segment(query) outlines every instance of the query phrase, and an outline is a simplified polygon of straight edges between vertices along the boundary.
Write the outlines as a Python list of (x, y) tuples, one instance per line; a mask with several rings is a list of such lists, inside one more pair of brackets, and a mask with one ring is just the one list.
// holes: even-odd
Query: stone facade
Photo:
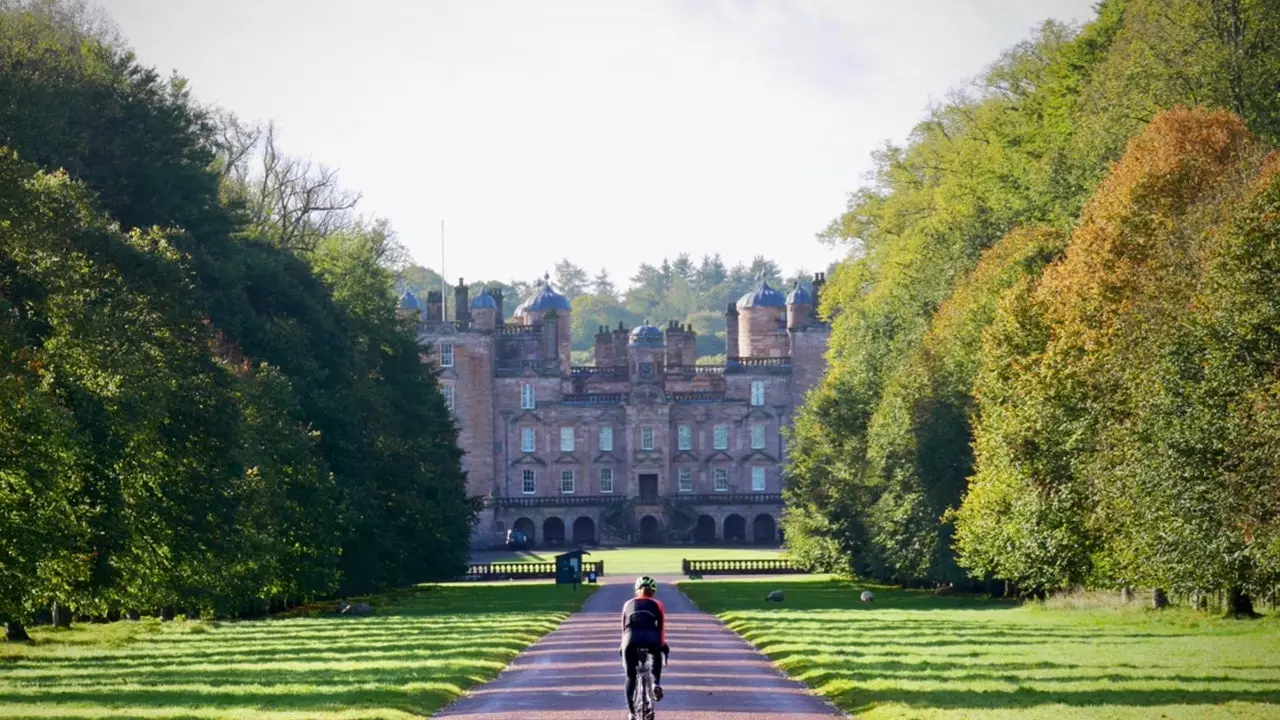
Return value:
[(500, 300), (486, 292), (468, 302), (464, 284), (454, 289), (454, 303), (470, 309), (456, 322), (441, 321), (434, 302), (422, 313), (411, 295), (401, 300), (401, 312), (418, 314), (425, 359), (439, 366), (441, 387), (457, 418), (471, 494), (485, 499), (473, 541), (475, 548), (501, 545), (510, 529), (522, 529), (538, 546), (669, 541), (777, 543), (781, 508), (781, 469), (785, 453), (782, 432), (806, 392), (821, 377), (829, 329), (813, 315), (820, 275), (813, 294), (793, 292), (791, 305), (763, 282), (726, 312), (727, 336), (736, 342), (723, 366), (695, 366), (695, 332), (680, 325), (601, 328), (595, 338), (595, 366), (573, 367), (570, 362), (570, 305), (547, 283), (504, 320)]

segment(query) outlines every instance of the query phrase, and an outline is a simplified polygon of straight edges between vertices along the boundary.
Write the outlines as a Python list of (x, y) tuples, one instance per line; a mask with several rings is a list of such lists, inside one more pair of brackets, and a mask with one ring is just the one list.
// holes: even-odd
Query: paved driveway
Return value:
[[(624, 671), (617, 650), (620, 633), (620, 609), (631, 593), (630, 585), (604, 585), (594, 594), (582, 611), (568, 618), (562, 626), (527, 649), (494, 681), (476, 688), (437, 716), (457, 720), (625, 720)], [(767, 659), (711, 615), (698, 611), (670, 582), (662, 582), (659, 593), (669, 615), (668, 643), (672, 648), (671, 666), (663, 672), (664, 700), (658, 704), (658, 717), (692, 720), (828, 720), (845, 717), (797, 683), (782, 676)]]

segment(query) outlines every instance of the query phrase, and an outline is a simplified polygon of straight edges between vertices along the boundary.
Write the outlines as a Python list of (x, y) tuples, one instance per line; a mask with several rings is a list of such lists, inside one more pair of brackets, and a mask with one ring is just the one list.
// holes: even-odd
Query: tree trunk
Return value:
[(71, 613), (69, 609), (54, 602), (51, 610), (52, 620), (52, 624), (56, 627), (69, 629), (71, 626)]
[(1135, 595), (1133, 588), (1130, 586), (1126, 586), (1122, 588), (1121, 595), (1122, 602), (1129, 603), (1133, 602)]
[(125, 620), (136, 621), (140, 619), (140, 613), (136, 610), (130, 610), (125, 613)]
[(162, 621), (169, 621), (173, 620), (175, 615), (174, 610), (171, 606), (161, 608), (159, 616)]
[(1239, 618), (1256, 618), (1261, 616), (1255, 612), (1251, 597), (1239, 587), (1230, 589), (1228, 596), (1228, 616)]
[(5, 623), (6, 635), (6, 640), (10, 642), (30, 642), (31, 639), (22, 624), (15, 621), (10, 621)]
[(1157, 610), (1166, 608), (1169, 603), (1166, 591), (1160, 587), (1153, 590), (1152, 597), (1152, 607)]

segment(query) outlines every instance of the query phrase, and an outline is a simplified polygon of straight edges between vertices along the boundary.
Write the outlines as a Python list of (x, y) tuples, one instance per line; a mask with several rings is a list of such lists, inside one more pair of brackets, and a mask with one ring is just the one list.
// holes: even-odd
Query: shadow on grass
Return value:
[(882, 704), (901, 703), (913, 708), (948, 709), (1023, 709), (1058, 704), (1073, 707), (1096, 707), (1100, 709), (1106, 707), (1147, 707), (1187, 705), (1218, 705), (1230, 702), (1273, 704), (1280, 701), (1280, 695), (1273, 691), (1243, 690), (1119, 689), (1115, 690), (1049, 691), (1024, 688), (1010, 691), (921, 690), (856, 690), (840, 695), (838, 703), (854, 712), (866, 712)]
[[(712, 580), (688, 581), (680, 583), (680, 589), (703, 609), (718, 613), (748, 610), (851, 610), (872, 612), (886, 609), (917, 610), (1005, 610), (1016, 607), (1017, 603), (970, 595), (939, 596), (929, 591), (893, 588), (859, 584), (834, 579), (822, 581), (783, 580), (716, 582)], [(781, 603), (766, 602), (765, 597), (774, 590), (784, 591), (786, 600)], [(859, 601), (861, 592), (867, 589), (874, 591), (875, 599), (870, 604)]]
[(558, 619), (578, 609), (591, 592), (547, 586), (495, 586), (425, 587), (371, 599), (376, 615), (358, 618), (316, 614), (288, 619), (227, 622), (192, 628), (169, 625), (124, 644), (60, 644), (55, 635), (0, 665), (0, 714), (43, 718), (83, 714), (85, 705), (115, 714), (180, 717), (196, 708), (210, 708), (216, 716), (261, 712), (291, 712), (314, 718), (337, 712), (379, 714), (390, 710), (424, 716), (452, 702), (466, 689), (495, 677), (522, 648), (556, 627)]

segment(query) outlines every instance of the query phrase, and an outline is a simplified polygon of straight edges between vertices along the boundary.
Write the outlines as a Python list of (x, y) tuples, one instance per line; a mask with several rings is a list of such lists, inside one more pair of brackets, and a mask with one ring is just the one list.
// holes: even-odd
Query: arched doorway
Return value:
[(737, 514), (731, 514), (724, 520), (724, 541), (727, 543), (737, 542), (741, 543), (746, 541), (746, 523), (745, 518)]
[(755, 544), (762, 545), (772, 545), (777, 543), (777, 528), (775, 520), (771, 515), (762, 513), (755, 518), (753, 522), (753, 540)]
[(657, 544), (660, 539), (660, 524), (656, 517), (649, 515), (645, 515), (640, 522), (640, 542), (643, 544)]
[(593, 519), (589, 517), (583, 516), (575, 520), (573, 525), (572, 532), (573, 544), (578, 545), (595, 545), (595, 523)]
[(700, 515), (697, 519), (695, 527), (693, 531), (693, 541), (698, 544), (709, 544), (714, 543), (716, 532), (716, 524), (714, 518), (708, 515)]
[(544, 521), (543, 528), (543, 541), (544, 545), (554, 547), (563, 546), (565, 542), (565, 524), (559, 517), (549, 517)]
[(535, 543), (535, 532), (536, 528), (535, 523), (529, 518), (523, 517), (516, 520), (512, 527), (513, 532), (517, 532), (522, 533), (525, 539), (525, 545), (532, 547)]

